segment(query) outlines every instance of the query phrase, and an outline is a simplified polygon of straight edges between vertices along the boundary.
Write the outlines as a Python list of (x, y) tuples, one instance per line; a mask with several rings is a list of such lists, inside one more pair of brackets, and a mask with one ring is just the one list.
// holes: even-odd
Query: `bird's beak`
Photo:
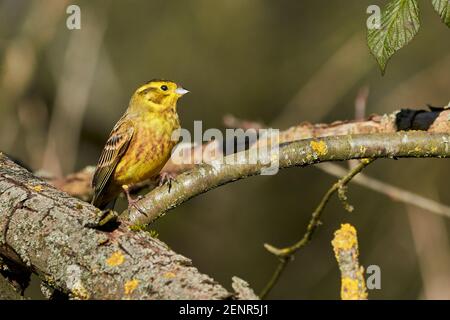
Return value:
[(181, 96), (185, 95), (185, 94), (189, 93), (189, 91), (181, 87), (177, 87), (175, 90), (175, 93)]

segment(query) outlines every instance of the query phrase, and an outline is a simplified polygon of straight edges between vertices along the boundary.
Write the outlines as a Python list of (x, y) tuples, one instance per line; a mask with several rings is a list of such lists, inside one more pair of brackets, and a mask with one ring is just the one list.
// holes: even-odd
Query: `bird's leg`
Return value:
[(128, 185), (123, 185), (122, 188), (127, 198), (127, 201), (132, 204), (135, 203), (143, 198), (144, 197), (140, 196), (139, 195), (134, 198), (131, 196), (131, 191), (133, 188)]
[(143, 197), (139, 196), (135, 197), (137, 198), (132, 198), (131, 194), (130, 193), (130, 186), (126, 185), (122, 185), (122, 188), (127, 198), (129, 208), (131, 206), (135, 208), (136, 210), (145, 215), (147, 214), (138, 206), (137, 202)]
[(173, 182), (176, 182), (175, 177), (176, 179), (177, 174), (173, 172), (160, 172), (159, 176), (158, 177), (158, 185), (161, 186), (166, 183), (168, 183), (169, 188), (169, 192), (170, 192), (172, 185)]

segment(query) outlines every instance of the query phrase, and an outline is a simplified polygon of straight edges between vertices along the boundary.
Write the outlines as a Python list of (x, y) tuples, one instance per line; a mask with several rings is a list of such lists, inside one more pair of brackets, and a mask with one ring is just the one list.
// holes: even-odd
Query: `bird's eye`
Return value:
[(166, 91), (168, 90), (168, 87), (166, 85), (162, 85), (161, 88), (161, 90)]

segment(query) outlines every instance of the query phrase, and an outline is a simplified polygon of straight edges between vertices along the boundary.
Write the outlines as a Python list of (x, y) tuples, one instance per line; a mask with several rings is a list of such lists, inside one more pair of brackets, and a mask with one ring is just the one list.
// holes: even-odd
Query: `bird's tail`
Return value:
[(92, 198), (91, 204), (100, 209), (101, 210), (111, 209), (112, 210), (114, 209), (117, 198), (117, 197), (111, 199), (110, 197), (106, 198), (101, 194), (99, 195), (94, 195), (93, 200)]

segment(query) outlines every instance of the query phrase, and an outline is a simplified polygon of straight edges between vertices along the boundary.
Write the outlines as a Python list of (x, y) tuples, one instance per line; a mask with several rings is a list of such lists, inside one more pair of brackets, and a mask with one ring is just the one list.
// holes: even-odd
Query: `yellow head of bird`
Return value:
[(161, 111), (170, 108), (175, 108), (177, 100), (184, 95), (189, 92), (189, 91), (176, 84), (175, 82), (167, 80), (151, 80), (137, 89), (134, 94), (132, 98), (132, 105), (148, 107), (152, 110), (157, 111)]

